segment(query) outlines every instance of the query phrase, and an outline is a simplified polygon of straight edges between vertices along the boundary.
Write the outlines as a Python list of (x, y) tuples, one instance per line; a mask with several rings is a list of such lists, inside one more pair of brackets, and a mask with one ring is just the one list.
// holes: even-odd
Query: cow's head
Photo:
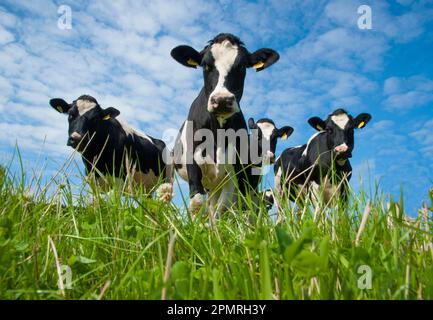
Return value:
[[(264, 163), (275, 163), (275, 154), (277, 143), (277, 139), (280, 138), (283, 140), (287, 139), (293, 132), (295, 130), (289, 126), (285, 126), (281, 128), (277, 128), (272, 120), (266, 118), (262, 118), (255, 123), (253, 118), (248, 119), (248, 125), (251, 130), (253, 130), (251, 143), (257, 143), (258, 155)], [(264, 146), (267, 149), (263, 149)]]
[(64, 100), (60, 98), (51, 99), (49, 103), (59, 113), (68, 114), (69, 130), (68, 128), (69, 137), (67, 141), (67, 145), (77, 149), (78, 151), (82, 151), (86, 146), (93, 135), (104, 121), (106, 121), (119, 115), (120, 113), (117, 109), (110, 107), (106, 109), (102, 109), (96, 100), (96, 99), (88, 95), (83, 95), (69, 104)]
[(279, 59), (279, 54), (274, 50), (264, 48), (250, 54), (239, 38), (233, 35), (222, 33), (217, 36), (200, 52), (189, 46), (184, 45), (174, 48), (171, 52), (172, 57), (182, 65), (193, 68), (202, 67), (204, 76), (204, 88), (207, 99), (207, 110), (222, 119), (227, 119), (235, 113), (240, 111), (239, 102), (243, 94), (244, 82), (247, 68), (254, 67), (256, 71), (260, 71), (270, 66)]
[(331, 113), (325, 121), (318, 117), (313, 117), (308, 120), (308, 123), (314, 128), (319, 131), (323, 131), (327, 134), (328, 147), (337, 155), (337, 159), (346, 159), (351, 157), (351, 153), (354, 148), (354, 129), (363, 128), (372, 118), (370, 114), (366, 113), (362, 113), (354, 118), (342, 109), (338, 109)]

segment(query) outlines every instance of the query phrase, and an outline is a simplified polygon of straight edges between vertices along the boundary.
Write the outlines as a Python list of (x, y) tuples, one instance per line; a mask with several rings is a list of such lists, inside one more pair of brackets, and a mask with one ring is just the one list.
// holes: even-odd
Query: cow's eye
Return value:
[(332, 131), (334, 130), (330, 127), (326, 128), (326, 131), (330, 133), (334, 132)]
[(70, 115), (69, 113), (68, 120), (72, 120), (74, 117), (71, 113)]

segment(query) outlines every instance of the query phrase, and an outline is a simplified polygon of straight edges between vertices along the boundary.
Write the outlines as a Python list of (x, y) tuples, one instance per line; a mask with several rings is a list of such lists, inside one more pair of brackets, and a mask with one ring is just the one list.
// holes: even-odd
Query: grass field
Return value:
[(68, 183), (56, 184), (54, 180), (43, 185), (37, 177), (29, 178), (24, 174), (17, 175), (3, 168), (0, 172), (0, 299), (283, 299), (433, 299), (433, 261), (431, 206), (433, 196), (430, 192), (430, 203), (419, 210), (411, 221), (405, 218), (402, 200), (395, 202), (379, 192), (351, 194), (350, 208), (313, 211), (309, 205), (295, 211), (287, 201), (283, 203), (285, 222), (277, 226), (264, 208), (255, 208), (250, 204), (249, 210), (233, 209), (220, 218), (214, 227), (210, 227), (203, 216), (192, 222), (185, 208), (180, 208), (150, 199), (138, 190), (134, 196), (121, 197), (119, 188), (106, 195), (88, 188), (74, 188)]

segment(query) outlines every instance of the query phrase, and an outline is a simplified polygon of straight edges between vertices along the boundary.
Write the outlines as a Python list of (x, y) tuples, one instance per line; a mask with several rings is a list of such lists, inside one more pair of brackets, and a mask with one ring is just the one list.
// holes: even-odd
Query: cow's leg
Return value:
[(192, 164), (187, 164), (187, 170), (189, 187), (190, 199), (190, 209), (194, 218), (204, 203), (205, 201), (205, 192), (204, 188), (202, 184), (202, 173), (200, 168), (194, 159)]
[(266, 190), (259, 195), (261, 195), (260, 197), (264, 203), (266, 208), (268, 211), (271, 210), (275, 202), (274, 192), (272, 189), (268, 189)]
[(276, 206), (277, 210), (277, 224), (282, 223), (283, 221), (283, 209), (280, 203), (280, 202), (283, 198), (284, 194), (283, 193), (284, 184), (282, 172), (282, 167), (280, 166), (277, 171), (275, 175), (274, 182), (275, 189), (274, 194), (274, 202)]
[(226, 210), (232, 205), (234, 201), (235, 189), (235, 185), (233, 182), (232, 178), (228, 178), (229, 180), (225, 182), (220, 191), (218, 197), (214, 197), (216, 201), (217, 202), (213, 204), (212, 208), (212, 214), (213, 218), (211, 219), (216, 219), (220, 217), (224, 212)]
[(222, 189), (220, 187), (219, 189), (212, 192), (209, 196), (207, 210), (208, 208), (208, 214), (211, 227), (212, 226), (214, 226), (216, 222), (217, 214), (217, 210), (221, 193), (222, 193)]

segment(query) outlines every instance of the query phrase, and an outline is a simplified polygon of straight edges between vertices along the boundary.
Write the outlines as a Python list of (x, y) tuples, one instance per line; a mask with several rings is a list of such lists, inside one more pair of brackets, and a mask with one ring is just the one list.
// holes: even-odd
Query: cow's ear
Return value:
[(372, 116), (370, 114), (366, 113), (360, 113), (354, 120), (355, 129), (356, 128), (361, 128), (365, 127), (367, 123), (371, 120)]
[(197, 51), (193, 48), (189, 46), (183, 45), (179, 46), (178, 46), (171, 50), (171, 55), (176, 61), (185, 66), (193, 68), (197, 68), (201, 63), (202, 57), (198, 51)]
[(102, 120), (109, 120), (109, 119), (117, 117), (120, 113), (120, 111), (115, 108), (111, 107), (110, 107), (103, 110), (103, 115)]
[(284, 126), (284, 127), (277, 129), (277, 136), (283, 140), (285, 140), (293, 133), (294, 129), (292, 127), (288, 126)]
[(255, 129), (257, 126), (255, 123), (253, 118), (249, 118), (248, 123), (249, 128), (251, 129)]
[(326, 125), (325, 121), (324, 121), (318, 117), (313, 117), (309, 119), (308, 122), (313, 128), (319, 131), (321, 131), (325, 130), (326, 126)]
[(268, 67), (270, 66), (279, 60), (279, 54), (274, 50), (266, 48), (262, 48), (249, 55), (249, 63), (248, 67), (253, 67), (257, 72), (263, 70)]
[(54, 98), (49, 101), (49, 103), (54, 109), (60, 113), (67, 113), (71, 107), (71, 105), (69, 104), (64, 100), (60, 98)]

